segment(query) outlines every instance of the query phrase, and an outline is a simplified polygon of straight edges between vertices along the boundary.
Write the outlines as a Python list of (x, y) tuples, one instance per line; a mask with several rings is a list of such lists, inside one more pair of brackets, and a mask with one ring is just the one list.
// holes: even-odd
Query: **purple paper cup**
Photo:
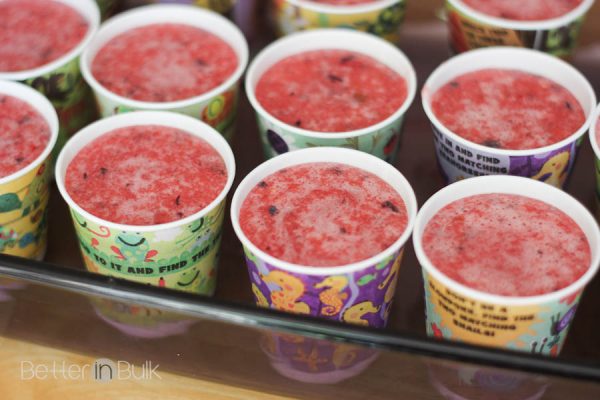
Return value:
[(577, 43), (584, 18), (595, 0), (585, 0), (578, 6), (570, 12), (557, 18), (537, 21), (519, 21), (494, 17), (478, 11), (468, 6), (462, 0), (446, 0), (446, 6), (451, 48), (456, 54), (477, 48), (495, 46), (511, 46), (528, 48), (541, 51), (559, 57), (567, 57), (571, 55)]
[[(496, 47), (484, 49), (474, 50), (452, 58), (439, 66), (429, 77), (422, 90), (422, 105), (432, 125), (436, 154), (440, 170), (447, 183), (451, 183), (467, 178), (484, 175), (511, 175), (532, 178), (562, 188), (570, 174), (576, 159), (578, 147), (589, 126), (596, 103), (595, 93), (589, 81), (577, 70), (562, 60), (533, 50), (507, 47)], [(556, 82), (569, 90), (579, 102), (585, 114), (586, 120), (577, 131), (559, 142), (539, 148), (520, 150), (500, 149), (486, 146), (467, 140), (444, 126), (432, 110), (432, 99), (437, 90), (456, 77), (467, 73), (489, 68), (512, 69), (538, 75)]]
[[(301, 150), (276, 157), (258, 166), (240, 183), (232, 199), (231, 216), (233, 227), (244, 248), (252, 289), (257, 305), (284, 311), (321, 317), (327, 319), (365, 326), (382, 327), (386, 324), (393, 300), (404, 245), (410, 236), (417, 209), (417, 202), (410, 184), (398, 170), (384, 161), (366, 153), (349, 149), (321, 147)], [(275, 172), (288, 167), (313, 162), (330, 162), (346, 164), (374, 174), (392, 186), (404, 200), (408, 215), (408, 222), (404, 231), (393, 244), (380, 253), (368, 259), (350, 264), (333, 267), (318, 267), (295, 264), (280, 260), (262, 251), (250, 241), (241, 228), (239, 221), (240, 209), (247, 195), (261, 180)]]

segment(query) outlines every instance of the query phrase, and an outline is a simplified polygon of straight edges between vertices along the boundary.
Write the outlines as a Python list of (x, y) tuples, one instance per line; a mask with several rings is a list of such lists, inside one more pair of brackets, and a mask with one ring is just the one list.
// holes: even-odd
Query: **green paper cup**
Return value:
[[(589, 126), (596, 101), (595, 93), (589, 81), (578, 71), (564, 61), (539, 52), (527, 49), (504, 47), (496, 47), (471, 51), (454, 57), (440, 65), (428, 78), (422, 90), (422, 105), (432, 125), (437, 158), (441, 173), (448, 184), (467, 178), (484, 175), (512, 175), (532, 178), (562, 188), (570, 175), (577, 156), (579, 145)], [(566, 138), (554, 144), (533, 149), (516, 150), (493, 148), (467, 140), (444, 126), (434, 113), (431, 105), (433, 97), (437, 90), (458, 76), (475, 71), (489, 68), (512, 69), (542, 76), (561, 85), (571, 92), (580, 104), (585, 114), (586, 119), (579, 129)]]
[(89, 25), (89, 29), (82, 41), (73, 49), (61, 57), (43, 66), (29, 70), (13, 72), (0, 72), (0, 80), (18, 81), (27, 84), (40, 92), (48, 98), (56, 109), (60, 124), (59, 134), (55, 152), (61, 149), (68, 137), (95, 119), (96, 115), (90, 90), (81, 75), (79, 67), (79, 58), (83, 51), (90, 42), (97, 31), (100, 20), (100, 16), (97, 4), (94, 0), (57, 0), (73, 8), (85, 18)]
[(548, 53), (555, 56), (566, 57), (571, 55), (577, 43), (585, 15), (593, 4), (595, 0), (584, 0), (580, 5), (570, 12), (560, 17), (541, 21), (518, 21), (493, 17), (477, 11), (466, 5), (460, 0), (446, 0), (447, 20), (450, 36), (450, 46), (455, 53), (459, 53), (477, 48), (493, 46), (512, 46), (528, 48)]
[[(423, 206), (418, 214), (413, 235), (413, 243), (418, 260), (422, 268), (425, 290), (427, 331), (430, 336), (481, 345), (547, 355), (558, 355), (563, 346), (585, 287), (597, 273), (600, 262), (600, 231), (594, 218), (584, 206), (568, 194), (552, 186), (520, 177), (504, 176), (488, 176), (469, 179), (450, 185), (433, 195)], [(574, 220), (587, 237), (591, 251), (591, 262), (587, 271), (576, 281), (561, 290), (541, 295), (522, 297), (515, 297), (494, 295), (470, 288), (450, 278), (432, 264), (423, 249), (422, 238), (425, 228), (434, 215), (447, 205), (462, 198), (485, 193), (515, 194), (542, 201), (561, 210)]]
[(333, 5), (304, 0), (273, 0), (272, 16), (279, 34), (285, 35), (302, 30), (320, 28), (349, 28), (369, 33), (383, 38), (394, 43), (398, 42), (400, 27), (404, 19), (406, 4), (406, 0), (375, 0), (363, 4), (351, 5)]
[[(182, 5), (151, 5), (130, 10), (113, 17), (103, 25), (94, 39), (86, 49), (81, 58), (81, 68), (83, 76), (93, 90), (101, 116), (105, 117), (120, 113), (138, 110), (159, 111), (171, 111), (195, 117), (210, 125), (230, 140), (235, 130), (235, 122), (237, 111), (239, 81), (246, 67), (248, 59), (248, 45), (241, 31), (230, 21), (218, 14), (201, 8)], [(188, 25), (206, 30), (226, 41), (232, 47), (238, 58), (238, 66), (233, 74), (219, 86), (203, 94), (187, 99), (169, 102), (148, 102), (130, 99), (113, 93), (100, 84), (91, 72), (91, 65), (97, 53), (108, 41), (125, 32), (139, 27), (158, 23), (172, 23)]]
[[(306, 148), (322, 146), (351, 148), (372, 154), (389, 162), (393, 162), (399, 150), (404, 117), (414, 99), (417, 83), (415, 71), (409, 60), (399, 49), (383, 40), (368, 34), (342, 29), (324, 29), (298, 33), (279, 39), (261, 51), (252, 62), (246, 75), (245, 87), (248, 98), (257, 115), (260, 136), (266, 158), (270, 158), (286, 152)], [(293, 126), (278, 120), (265, 110), (255, 96), (255, 89), (265, 71), (282, 59), (302, 52), (326, 49), (339, 49), (357, 52), (373, 58), (389, 67), (406, 79), (408, 91), (407, 97), (401, 107), (385, 120), (365, 128), (346, 132), (333, 133), (312, 131)]]
[(58, 120), (55, 110), (47, 99), (38, 92), (25, 85), (16, 82), (0, 81), (0, 93), (15, 97), (29, 104), (44, 117), (50, 128), (50, 137), (44, 151), (31, 163), (13, 174), (0, 178), (0, 253), (40, 260), (45, 256), (47, 242), (47, 209), (49, 197), (49, 183), (51, 176), (51, 153), (56, 144), (58, 136)]
[[(225, 139), (215, 130), (202, 122), (187, 116), (164, 112), (132, 112), (100, 120), (78, 132), (59, 155), (56, 167), (56, 182), (61, 194), (69, 206), (85, 264), (89, 271), (153, 285), (199, 294), (212, 295), (215, 289), (218, 259), (226, 198), (234, 179), (235, 165), (233, 154)], [(205, 208), (194, 214), (180, 220), (159, 225), (135, 226), (115, 223), (101, 219), (87, 212), (74, 202), (65, 188), (65, 177), (68, 165), (82, 148), (97, 138), (116, 129), (137, 125), (160, 125), (179, 129), (205, 140), (213, 146), (224, 160), (227, 170), (228, 178), (225, 186), (217, 198)]]

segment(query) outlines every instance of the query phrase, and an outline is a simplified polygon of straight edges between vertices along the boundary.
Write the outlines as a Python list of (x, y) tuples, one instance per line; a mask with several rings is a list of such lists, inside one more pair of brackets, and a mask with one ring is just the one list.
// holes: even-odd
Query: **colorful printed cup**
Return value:
[(232, 10), (238, 0), (154, 0), (155, 3), (170, 4), (179, 4), (194, 5), (200, 7), (206, 8), (219, 13), (224, 14)]
[(120, 5), (121, 1), (119, 0), (96, 0), (96, 2), (100, 11), (101, 19), (103, 21), (112, 16), (118, 6)]
[[(250, 277), (251, 286), (257, 305), (285, 311), (322, 317), (327, 319), (366, 326), (382, 327), (386, 324), (393, 300), (404, 245), (410, 236), (417, 209), (416, 199), (410, 184), (396, 168), (375, 157), (356, 150), (324, 147), (296, 151), (271, 159), (258, 166), (240, 183), (232, 199), (231, 218), (235, 233), (243, 245)], [(280, 260), (260, 250), (246, 236), (239, 225), (239, 215), (242, 204), (249, 192), (265, 177), (283, 168), (311, 162), (336, 162), (359, 168), (374, 174), (390, 184), (403, 197), (408, 213), (408, 224), (403, 234), (386, 250), (366, 260), (338, 267), (315, 267), (294, 264)]]
[(545, 52), (558, 57), (567, 57), (571, 55), (577, 43), (582, 25), (586, 14), (595, 0), (585, 0), (576, 8), (570, 12), (560, 17), (541, 21), (517, 21), (493, 17), (477, 11), (466, 5), (460, 0), (446, 0), (447, 16), (451, 48), (456, 54), (477, 48), (493, 46), (512, 46), (529, 48)]
[[(230, 21), (216, 13), (200, 8), (182, 5), (152, 5), (134, 9), (120, 14), (105, 23), (83, 54), (81, 60), (81, 68), (84, 78), (93, 89), (101, 116), (106, 117), (112, 115), (135, 110), (170, 111), (188, 115), (200, 119), (214, 128), (230, 140), (235, 129), (235, 119), (237, 112), (239, 80), (248, 62), (248, 45), (241, 31)], [(91, 64), (98, 51), (110, 40), (126, 31), (139, 27), (158, 23), (180, 23), (204, 29), (222, 38), (233, 48), (238, 58), (238, 67), (227, 80), (217, 87), (201, 95), (187, 99), (169, 102), (148, 102), (129, 99), (111, 92), (101, 85), (91, 73)]]
[(92, 39), (96, 32), (100, 21), (100, 16), (97, 4), (94, 0), (57, 0), (68, 5), (84, 16), (89, 25), (88, 31), (79, 45), (61, 57), (52, 62), (37, 68), (15, 72), (0, 72), (0, 80), (18, 81), (27, 84), (45, 95), (51, 102), (55, 108), (60, 122), (60, 130), (55, 150), (56, 154), (71, 135), (88, 124), (96, 118), (96, 114), (90, 89), (81, 76), (79, 65), (79, 57)]
[[(431, 336), (486, 346), (491, 346), (539, 354), (557, 355), (561, 350), (584, 288), (597, 272), (600, 261), (600, 231), (594, 218), (584, 206), (568, 194), (549, 185), (519, 177), (505, 176), (488, 176), (469, 179), (450, 185), (436, 193), (423, 205), (416, 219), (413, 240), (415, 251), (422, 268), (425, 288), (427, 333)], [(578, 224), (587, 237), (591, 250), (592, 261), (588, 270), (582, 277), (564, 289), (543, 295), (524, 297), (511, 297), (488, 294), (465, 286), (447, 277), (430, 262), (423, 249), (421, 240), (426, 225), (438, 211), (450, 203), (462, 198), (485, 193), (516, 194), (543, 201), (563, 211)]]
[[(188, 116), (165, 112), (132, 112), (103, 119), (92, 124), (77, 133), (59, 155), (56, 167), (56, 182), (61, 194), (69, 206), (84, 261), (89, 271), (162, 287), (211, 296), (215, 291), (217, 267), (226, 197), (231, 187), (235, 173), (235, 164), (233, 154), (225, 139), (211, 127)], [(116, 129), (136, 125), (161, 125), (179, 129), (206, 140), (214, 147), (224, 160), (228, 175), (226, 185), (216, 199), (201, 211), (180, 220), (159, 225), (133, 226), (107, 221), (90, 214), (73, 201), (65, 187), (65, 177), (68, 165), (82, 148), (97, 138)]]
[[(471, 51), (452, 58), (439, 66), (429, 77), (422, 90), (422, 101), (423, 107), (432, 125), (437, 158), (440, 170), (448, 183), (475, 176), (501, 174), (528, 177), (545, 182), (557, 187), (563, 187), (572, 170), (580, 143), (591, 121), (591, 115), (596, 104), (595, 92), (586, 78), (578, 71), (564, 61), (539, 52), (527, 49), (499, 47)], [(433, 112), (431, 105), (432, 97), (439, 88), (457, 76), (485, 68), (515, 69), (539, 75), (552, 80), (568, 89), (580, 103), (586, 116), (586, 122), (574, 133), (560, 142), (535, 149), (519, 150), (498, 149), (481, 145), (465, 139), (445, 127)]]
[(308, 338), (300, 335), (265, 332), (262, 337), (261, 344), (262, 351), (267, 355), (272, 366), (277, 372), (283, 376), (300, 382), (320, 384), (336, 384), (359, 375), (380, 355), (377, 350), (345, 343), (338, 343), (327, 340)]
[(595, 156), (594, 159), (596, 182), (596, 213), (598, 218), (600, 219), (600, 147), (598, 143), (597, 136), (600, 132), (598, 130), (598, 121), (600, 117), (600, 104), (594, 112), (591, 118), (589, 134), (589, 139)]
[[(268, 158), (290, 151), (319, 146), (344, 147), (364, 151), (390, 162), (394, 161), (399, 149), (404, 117), (415, 96), (417, 83), (414, 68), (406, 56), (396, 47), (380, 39), (364, 33), (340, 29), (324, 29), (298, 33), (279, 39), (261, 51), (252, 62), (247, 72), (245, 84), (247, 96), (256, 113), (265, 155)], [(367, 55), (390, 67), (406, 79), (408, 91), (407, 98), (399, 109), (383, 121), (366, 128), (340, 133), (327, 133), (311, 131), (287, 124), (275, 118), (264, 109), (255, 96), (255, 89), (262, 75), (277, 62), (289, 56), (303, 52), (330, 48), (349, 50)]]
[(159, 309), (128, 303), (117, 302), (106, 298), (90, 298), (90, 301), (98, 317), (111, 326), (129, 336), (148, 339), (161, 338), (177, 335), (184, 334), (196, 321), (192, 319), (187, 319), (172, 313), (166, 312)]
[(50, 102), (38, 92), (20, 83), (5, 81), (0, 81), (0, 93), (16, 97), (28, 103), (44, 117), (50, 128), (50, 137), (45, 149), (36, 159), (24, 168), (10, 175), (0, 178), (0, 253), (40, 260), (45, 256), (47, 243), (47, 208), (49, 197), (49, 182), (51, 178), (51, 154), (57, 142), (59, 127), (58, 117)]
[(383, 38), (396, 44), (399, 39), (399, 30), (405, 16), (406, 0), (374, 0), (367, 3), (355, 5), (334, 5), (318, 3), (306, 0), (273, 0), (272, 5), (273, 20), (280, 35), (285, 35), (302, 30), (320, 28), (349, 28), (369, 33)]

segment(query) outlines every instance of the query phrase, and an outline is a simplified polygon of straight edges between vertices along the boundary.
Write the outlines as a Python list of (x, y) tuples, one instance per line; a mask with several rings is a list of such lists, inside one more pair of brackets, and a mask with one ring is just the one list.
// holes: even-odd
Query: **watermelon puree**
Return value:
[(42, 153), (48, 144), (50, 137), (50, 127), (42, 115), (26, 102), (11, 96), (0, 94), (0, 179), (18, 171), (30, 164)]
[(505, 19), (521, 21), (536, 21), (557, 18), (573, 10), (581, 4), (584, 0), (462, 0), (463, 3), (475, 10), (491, 16)]
[(318, 50), (305, 52), (286, 58), (278, 62), (264, 73), (256, 86), (256, 97), (265, 110), (279, 120), (304, 129), (321, 132), (345, 132), (367, 127), (382, 121), (390, 116), (400, 108), (407, 97), (407, 84), (404, 78), (387, 66), (366, 55), (344, 50)]
[(62, 3), (51, 0), (1, 0), (0, 5), (0, 72), (10, 72), (21, 71), (36, 68), (49, 63), (63, 56), (74, 48), (82, 41), (88, 30), (89, 26), (85, 18), (72, 8)]
[(170, 222), (184, 218), (201, 210), (213, 201), (221, 192), (227, 182), (227, 171), (223, 160), (216, 150), (204, 140), (174, 128), (152, 125), (142, 125), (117, 129), (102, 136), (85, 146), (68, 165), (65, 181), (66, 188), (73, 201), (93, 215), (112, 222), (133, 225), (150, 225)]
[(402, 235), (407, 226), (408, 216), (403, 199), (391, 186), (375, 175), (360, 169), (343, 164), (333, 163), (307, 163), (283, 169), (267, 177), (252, 189), (244, 201), (240, 211), (240, 226), (250, 241), (263, 251), (278, 259), (297, 264), (313, 266), (339, 266), (363, 260), (376, 255), (390, 246)]
[(130, 99), (151, 102), (168, 102), (186, 99), (198, 96), (215, 88), (225, 82), (234, 72), (238, 65), (238, 59), (233, 49), (223, 40), (210, 32), (184, 24), (153, 24), (133, 29), (117, 36), (104, 45), (93, 59), (91, 71), (96, 80), (109, 91)]
[(576, 281), (588, 270), (591, 260), (590, 247), (585, 235), (574, 220), (558, 209), (541, 201), (522, 196), (496, 193), (467, 197), (454, 202), (441, 209), (426, 225), (422, 239), (423, 249), (433, 265), (450, 278), (466, 286), (491, 294), (507, 296), (530, 296), (546, 294), (565, 288)]
[(456, 77), (436, 91), (432, 98), (432, 110), (443, 125), (456, 134), (472, 142), (495, 148), (519, 150), (539, 148), (557, 143), (575, 133), (585, 122), (586, 118), (580, 103), (567, 89), (548, 79), (521, 71), (505, 69), (483, 69)]

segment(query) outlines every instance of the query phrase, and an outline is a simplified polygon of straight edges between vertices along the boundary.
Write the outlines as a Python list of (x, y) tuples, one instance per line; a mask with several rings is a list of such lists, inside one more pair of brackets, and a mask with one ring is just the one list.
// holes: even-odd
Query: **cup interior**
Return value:
[[(565, 192), (550, 185), (522, 177), (495, 175), (470, 178), (450, 185), (441, 190), (434, 195), (423, 205), (417, 217), (413, 234), (413, 242), (416, 254), (422, 268), (451, 289), (484, 302), (511, 305), (523, 305), (543, 303), (555, 299), (559, 299), (584, 287), (596, 275), (600, 262), (600, 231), (594, 218), (586, 208), (574, 198)], [(430, 262), (423, 249), (422, 242), (423, 233), (429, 221), (445, 206), (459, 199), (476, 195), (498, 193), (519, 195), (542, 201), (559, 209), (573, 219), (586, 235), (591, 251), (591, 264), (587, 272), (575, 282), (569, 286), (558, 291), (542, 295), (525, 297), (511, 297), (488, 294), (465, 286), (449, 278)]]
[[(373, 264), (374, 259), (384, 258), (390, 255), (406, 242), (411, 233), (417, 210), (417, 201), (410, 184), (398, 170), (386, 162), (366, 153), (354, 150), (332, 147), (317, 147), (286, 153), (265, 162), (257, 167), (240, 183), (233, 196), (231, 207), (231, 219), (236, 234), (244, 246), (248, 247), (252, 252), (271, 264), (280, 266), (293, 272), (306, 273), (316, 275), (339, 274), (361, 269)], [(277, 259), (258, 249), (247, 237), (242, 230), (239, 221), (240, 210), (247, 195), (264, 178), (284, 168), (312, 162), (328, 162), (344, 164), (364, 170), (377, 176), (392, 186), (400, 195), (404, 201), (407, 210), (408, 220), (407, 227), (398, 240), (382, 253), (368, 259), (347, 266), (337, 267), (320, 267), (300, 266)]]
[[(148, 111), (139, 111), (115, 115), (98, 121), (81, 130), (70, 139), (60, 153), (56, 163), (56, 183), (61, 194), (70, 207), (85, 217), (101, 225), (109, 225), (116, 229), (126, 231), (134, 230), (140, 232), (156, 231), (186, 224), (197, 219), (213, 209), (219, 203), (224, 200), (232, 185), (235, 173), (235, 163), (232, 151), (224, 138), (216, 131), (206, 124), (194, 118), (184, 115), (166, 112)], [(87, 212), (74, 202), (67, 191), (65, 185), (66, 172), (71, 161), (84, 147), (96, 139), (116, 129), (138, 125), (161, 125), (179, 129), (194, 136), (204, 139), (218, 152), (224, 161), (227, 171), (227, 181), (219, 196), (203, 209), (196, 213), (180, 220), (158, 225), (138, 226), (132, 226), (105, 221)]]
[[(198, 7), (182, 5), (168, 4), (170, 5), (153, 5), (136, 8), (118, 15), (105, 22), (82, 55), (80, 64), (82, 73), (87, 82), (97, 91), (124, 104), (128, 104), (134, 107), (149, 109), (160, 109), (168, 105), (175, 107), (182, 107), (208, 99), (232, 86), (240, 77), (245, 69), (248, 61), (248, 46), (244, 36), (234, 24), (219, 14)], [(232, 75), (220, 85), (203, 94), (186, 99), (166, 103), (147, 102), (130, 99), (111, 92), (100, 84), (91, 73), (91, 65), (97, 53), (107, 42), (125, 32), (140, 27), (160, 23), (184, 24), (205, 30), (219, 37), (232, 47), (238, 59), (238, 66)]]
[(45, 97), (35, 90), (23, 84), (9, 81), (0, 81), (0, 93), (17, 98), (27, 103), (40, 113), (47, 123), (50, 129), (50, 137), (44, 151), (32, 162), (20, 170), (10, 175), (4, 177), (0, 177), (0, 185), (26, 174), (42, 162), (49, 156), (57, 141), (59, 126), (58, 118), (55, 110), (52, 105)]

